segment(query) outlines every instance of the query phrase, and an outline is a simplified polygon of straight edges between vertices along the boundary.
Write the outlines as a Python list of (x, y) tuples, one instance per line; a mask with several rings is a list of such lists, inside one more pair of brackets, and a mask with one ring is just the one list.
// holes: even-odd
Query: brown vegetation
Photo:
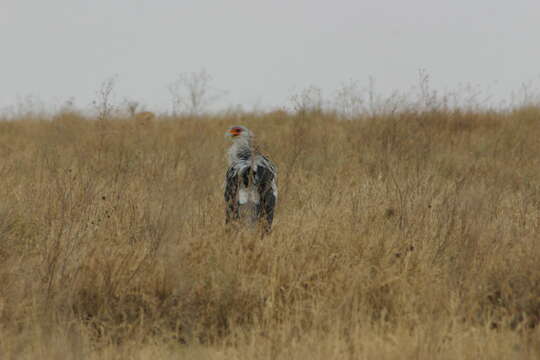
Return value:
[[(136, 118), (91, 120), (72, 113), (60, 114), (52, 120), (22, 119), (0, 123), (0, 358), (155, 359), (191, 358), (232, 359), (537, 359), (540, 353), (540, 109), (526, 108), (506, 113), (443, 111), (411, 112), (343, 121), (320, 112), (289, 115), (284, 112), (264, 115), (155, 119), (145, 126)], [(280, 196), (273, 233), (263, 240), (250, 233), (230, 233), (224, 226), (223, 186), (226, 142), (222, 134), (228, 126), (240, 123), (250, 127), (278, 166)]]

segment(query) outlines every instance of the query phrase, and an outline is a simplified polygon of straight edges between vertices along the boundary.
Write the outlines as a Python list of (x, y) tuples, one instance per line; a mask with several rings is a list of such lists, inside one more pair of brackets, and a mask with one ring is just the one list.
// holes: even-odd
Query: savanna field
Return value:
[[(60, 112), (52, 118), (22, 117), (0, 122), (0, 359), (540, 359), (540, 108), (524, 107), (509, 111), (412, 110), (345, 120), (326, 112), (289, 113), (282, 111), (254, 115), (225, 113), (211, 116), (91, 119), (70, 111)], [(232, 231), (225, 227), (223, 191), (228, 143), (223, 134), (230, 125), (242, 124), (253, 130), (262, 149), (278, 166), (279, 199), (272, 233), (262, 239), (257, 233)]]

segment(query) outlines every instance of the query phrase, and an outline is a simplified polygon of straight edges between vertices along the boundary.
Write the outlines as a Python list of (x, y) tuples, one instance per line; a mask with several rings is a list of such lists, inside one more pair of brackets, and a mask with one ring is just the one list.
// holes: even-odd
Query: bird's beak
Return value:
[(225, 134), (226, 137), (233, 137), (238, 136), (238, 132), (235, 132), (237, 131), (230, 129), (232, 130), (228, 130)]

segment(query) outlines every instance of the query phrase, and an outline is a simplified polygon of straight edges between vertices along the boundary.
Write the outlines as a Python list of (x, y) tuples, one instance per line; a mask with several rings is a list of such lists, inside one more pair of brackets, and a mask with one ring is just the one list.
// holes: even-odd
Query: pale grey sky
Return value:
[(505, 96), (519, 87), (521, 83), (540, 80), (540, 1), (536, 0), (363, 0), (352, 1), (336, 0), (226, 0), (145, 0), (0, 0), (0, 107), (15, 103), (17, 96), (34, 95), (46, 103), (59, 103), (73, 96), (78, 106), (88, 106), (102, 81), (114, 74), (118, 75), (117, 89), (118, 101), (125, 97), (142, 101), (155, 111), (168, 111), (170, 98), (167, 87), (180, 73), (206, 69), (214, 78), (214, 86), (230, 92), (224, 102), (232, 104), (276, 106), (285, 105), (291, 94), (310, 85), (321, 87), (325, 96), (331, 96), (342, 81), (354, 79), (366, 84), (369, 76), (374, 76), (380, 91), (405, 90), (415, 83), (420, 68), (426, 68), (436, 89), (454, 88), (460, 83), (469, 83), (490, 89), (496, 95)]

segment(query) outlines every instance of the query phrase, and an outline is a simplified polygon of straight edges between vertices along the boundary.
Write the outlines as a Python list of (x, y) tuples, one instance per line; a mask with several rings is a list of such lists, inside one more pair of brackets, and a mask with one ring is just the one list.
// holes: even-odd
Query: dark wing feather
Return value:
[(275, 168), (271, 162), (266, 158), (262, 156), (262, 160), (256, 168), (255, 177), (255, 182), (260, 198), (260, 202), (257, 211), (258, 218), (262, 218), (266, 221), (265, 230), (269, 231), (272, 225), (274, 215), (274, 211), (276, 203), (276, 195), (274, 192), (273, 183), (274, 185), (276, 175)]
[(234, 167), (230, 167), (226, 174), (226, 178), (225, 191), (224, 196), (226, 204), (226, 223), (228, 223), (233, 219), (238, 219), (239, 215), (237, 199), (237, 196), (239, 185), (238, 173)]

